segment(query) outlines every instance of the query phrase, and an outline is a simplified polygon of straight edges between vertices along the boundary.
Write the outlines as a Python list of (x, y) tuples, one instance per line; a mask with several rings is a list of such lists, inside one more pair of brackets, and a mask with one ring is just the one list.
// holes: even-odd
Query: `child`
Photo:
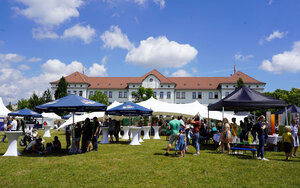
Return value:
[(284, 129), (283, 140), (284, 144), (284, 148), (286, 156), (286, 160), (287, 162), (291, 153), (291, 150), (293, 142), (293, 138), (291, 132), (291, 127), (289, 126), (285, 126)]
[(178, 140), (177, 147), (175, 147), (176, 149), (174, 150), (179, 150), (181, 153), (180, 157), (185, 157), (186, 144), (185, 141), (185, 135), (183, 129), (184, 128), (180, 128), (180, 133), (178, 137)]

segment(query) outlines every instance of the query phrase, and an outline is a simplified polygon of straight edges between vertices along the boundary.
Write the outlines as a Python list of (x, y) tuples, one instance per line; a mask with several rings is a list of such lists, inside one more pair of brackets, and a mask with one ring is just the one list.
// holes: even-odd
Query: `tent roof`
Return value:
[(215, 103), (208, 106), (209, 111), (210, 110), (222, 110), (222, 106), (226, 110), (237, 110), (241, 111), (246, 110), (244, 111), (263, 109), (278, 107), (284, 107), (285, 105), (285, 101), (281, 100), (274, 99), (270, 97), (264, 95), (260, 93), (245, 86), (244, 86), (240, 88), (239, 88), (223, 99)]
[[(291, 105), (287, 106), (287, 113), (300, 113), (300, 107), (297, 106), (293, 104), (294, 105)], [(285, 113), (285, 108), (275, 113), (276, 114), (281, 114)]]
[(0, 98), (0, 116), (7, 116), (9, 112), (10, 114), (11, 110), (10, 112), (3, 103), (1, 96)]

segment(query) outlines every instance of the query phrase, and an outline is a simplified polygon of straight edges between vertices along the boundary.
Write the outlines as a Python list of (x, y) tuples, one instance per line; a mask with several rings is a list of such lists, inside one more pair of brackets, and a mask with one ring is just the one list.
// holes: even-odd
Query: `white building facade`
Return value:
[[(115, 101), (122, 102), (133, 101), (132, 92), (137, 90), (139, 87), (150, 88), (152, 89), (156, 98), (161, 101), (171, 103), (188, 103), (196, 101), (196, 100), (205, 105), (213, 104), (231, 93), (237, 86), (237, 79), (242, 78), (245, 85), (259, 92), (263, 92), (266, 83), (257, 80), (239, 71), (228, 77), (166, 77), (156, 70), (153, 70), (148, 73), (140, 77), (89, 77), (78, 72), (72, 74), (65, 77), (68, 84), (68, 94), (75, 94), (87, 98), (95, 93), (95, 91), (101, 91), (107, 96), (110, 103)], [(53, 94), (57, 88), (59, 80), (50, 83)]]

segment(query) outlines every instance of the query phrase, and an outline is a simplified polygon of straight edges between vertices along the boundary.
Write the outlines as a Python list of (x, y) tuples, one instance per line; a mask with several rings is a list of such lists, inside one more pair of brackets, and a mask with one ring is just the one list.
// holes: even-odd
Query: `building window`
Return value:
[(196, 99), (196, 92), (192, 92), (192, 99)]
[(82, 98), (83, 92), (81, 91), (79, 91), (79, 96), (81, 96)]
[(82, 87), (82, 85), (79, 86)]
[(127, 92), (125, 90), (124, 95), (124, 96), (122, 97), (127, 98)]
[(228, 88), (228, 85), (226, 85), (226, 88)]
[(225, 97), (229, 95), (229, 92), (225, 92)]
[(252, 86), (248, 85), (249, 88), (252, 88), (250, 87)]
[(209, 92), (209, 99), (213, 99), (213, 92)]
[(76, 84), (73, 86), (76, 87)]
[(163, 88), (163, 85), (161, 85), (161, 88)]
[(198, 99), (202, 99), (202, 92), (198, 92)]
[(167, 99), (170, 99), (171, 97), (171, 92), (167, 92)]
[(136, 85), (131, 86), (134, 88), (135, 86)]
[(163, 99), (164, 95), (164, 93), (162, 92), (160, 92), (160, 99)]
[(70, 90), (67, 91), (68, 93), (69, 96), (71, 93), (71, 91)]
[(156, 97), (156, 92), (153, 92), (153, 95), (155, 99)]
[(153, 79), (151, 78), (148, 80), (151, 82), (153, 82)]
[(119, 98), (122, 98), (122, 91), (119, 91)]
[(214, 98), (217, 99), (218, 99), (218, 92), (214, 92)]
[(107, 91), (104, 91), (105, 96), (107, 97), (108, 95), (107, 96)]
[(176, 99), (180, 99), (180, 92), (176, 92)]
[(109, 95), (108, 98), (112, 98), (112, 91), (109, 91)]
[(184, 99), (185, 99), (185, 92), (182, 92), (181, 95), (182, 95), (181, 98)]
[(93, 91), (90, 91), (89, 94), (91, 96), (93, 96)]
[(255, 86), (258, 88), (259, 86), (260, 85)]
[(77, 91), (73, 91), (74, 94), (77, 95)]

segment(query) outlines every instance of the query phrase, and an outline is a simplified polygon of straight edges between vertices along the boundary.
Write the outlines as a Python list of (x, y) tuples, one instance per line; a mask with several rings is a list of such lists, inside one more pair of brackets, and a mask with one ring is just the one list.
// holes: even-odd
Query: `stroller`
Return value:
[(38, 131), (35, 129), (31, 130), (28, 130), (26, 131), (24, 136), (23, 136), (19, 142), (20, 146), (27, 146), (27, 142), (29, 143), (36, 139), (38, 135)]

